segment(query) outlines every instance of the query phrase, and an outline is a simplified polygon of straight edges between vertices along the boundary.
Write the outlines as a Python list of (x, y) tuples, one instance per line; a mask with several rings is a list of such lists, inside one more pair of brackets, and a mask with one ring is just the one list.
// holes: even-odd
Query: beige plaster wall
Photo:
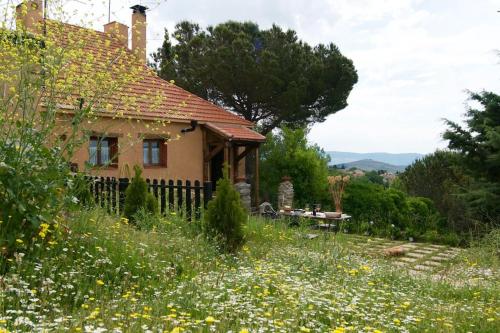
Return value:
[[(203, 181), (203, 158), (202, 133), (199, 126), (192, 132), (182, 134), (180, 130), (191, 126), (187, 123), (174, 123), (160, 124), (150, 121), (142, 120), (138, 122), (134, 120), (100, 118), (96, 123), (84, 125), (85, 129), (93, 131), (97, 134), (106, 133), (110, 136), (118, 138), (119, 151), (118, 162), (118, 167), (97, 168), (90, 170), (93, 175), (114, 177), (129, 177), (133, 175), (133, 165), (139, 165), (143, 170), (143, 178), (164, 179), (199, 181)], [(168, 133), (172, 139), (167, 145), (167, 167), (148, 167), (144, 168), (143, 163), (142, 136), (152, 138), (159, 137)], [(88, 144), (86, 141), (75, 154), (72, 162), (78, 164), (78, 171), (84, 171), (85, 162), (89, 160)]]

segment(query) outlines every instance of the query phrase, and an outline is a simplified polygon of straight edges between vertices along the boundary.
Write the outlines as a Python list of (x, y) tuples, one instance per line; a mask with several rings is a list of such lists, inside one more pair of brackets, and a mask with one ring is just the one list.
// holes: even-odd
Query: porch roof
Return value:
[(255, 131), (254, 131), (247, 127), (239, 124), (223, 123), (219, 123), (209, 122), (205, 124), (205, 126), (216, 133), (232, 141), (260, 142), (263, 142), (267, 139), (262, 135)]

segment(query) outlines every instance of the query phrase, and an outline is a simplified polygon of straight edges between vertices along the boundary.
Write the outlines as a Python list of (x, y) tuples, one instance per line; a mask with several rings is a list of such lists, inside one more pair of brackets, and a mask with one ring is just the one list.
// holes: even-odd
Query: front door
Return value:
[(216, 190), (216, 183), (219, 179), (223, 178), (224, 153), (224, 150), (222, 150), (218, 153), (211, 159), (210, 164), (210, 181), (212, 182), (214, 191)]

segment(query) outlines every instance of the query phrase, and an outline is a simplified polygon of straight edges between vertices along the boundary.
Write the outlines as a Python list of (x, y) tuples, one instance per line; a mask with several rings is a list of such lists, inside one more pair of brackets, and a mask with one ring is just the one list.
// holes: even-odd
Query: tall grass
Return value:
[(306, 237), (311, 231), (307, 226), (289, 227), (286, 223), (249, 218), (244, 228), (246, 244), (238, 254), (224, 254), (200, 233), (200, 225), (196, 222), (188, 223), (174, 215), (156, 221), (152, 227), (141, 230), (127, 224), (126, 220), (109, 216), (99, 210), (90, 210), (68, 217), (62, 238), (50, 243), (35, 243), (30, 255), (12, 260), (10, 271), (1, 279), (0, 296), (0, 326), (14, 331), (33, 331), (50, 330), (135, 332), (148, 330), (174, 332), (184, 331), (200, 332), (219, 331), (334, 332), (352, 331), (375, 332), (400, 331), (459, 332), (465, 331), (498, 332), (499, 288), (496, 283), (473, 286), (466, 284), (455, 286), (429, 279), (414, 278), (403, 271), (394, 269), (383, 260), (360, 256), (349, 247), (349, 235), (324, 233), (313, 239)]

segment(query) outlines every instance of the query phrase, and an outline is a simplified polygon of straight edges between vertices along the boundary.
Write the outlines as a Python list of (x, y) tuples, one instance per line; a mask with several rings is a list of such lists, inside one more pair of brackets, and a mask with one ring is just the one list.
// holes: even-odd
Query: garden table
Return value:
[[(332, 227), (337, 227), (337, 224), (344, 222), (350, 221), (351, 216), (347, 214), (341, 214), (341, 217), (326, 217), (325, 213), (321, 212), (316, 212), (316, 216), (311, 212), (303, 212), (302, 210), (288, 211), (290, 212), (281, 210), (279, 215), (295, 218), (301, 218), (299, 217), (317, 220), (319, 223), (315, 226), (320, 229), (325, 229), (328, 231), (330, 231)], [(339, 230), (336, 228), (335, 233)]]

